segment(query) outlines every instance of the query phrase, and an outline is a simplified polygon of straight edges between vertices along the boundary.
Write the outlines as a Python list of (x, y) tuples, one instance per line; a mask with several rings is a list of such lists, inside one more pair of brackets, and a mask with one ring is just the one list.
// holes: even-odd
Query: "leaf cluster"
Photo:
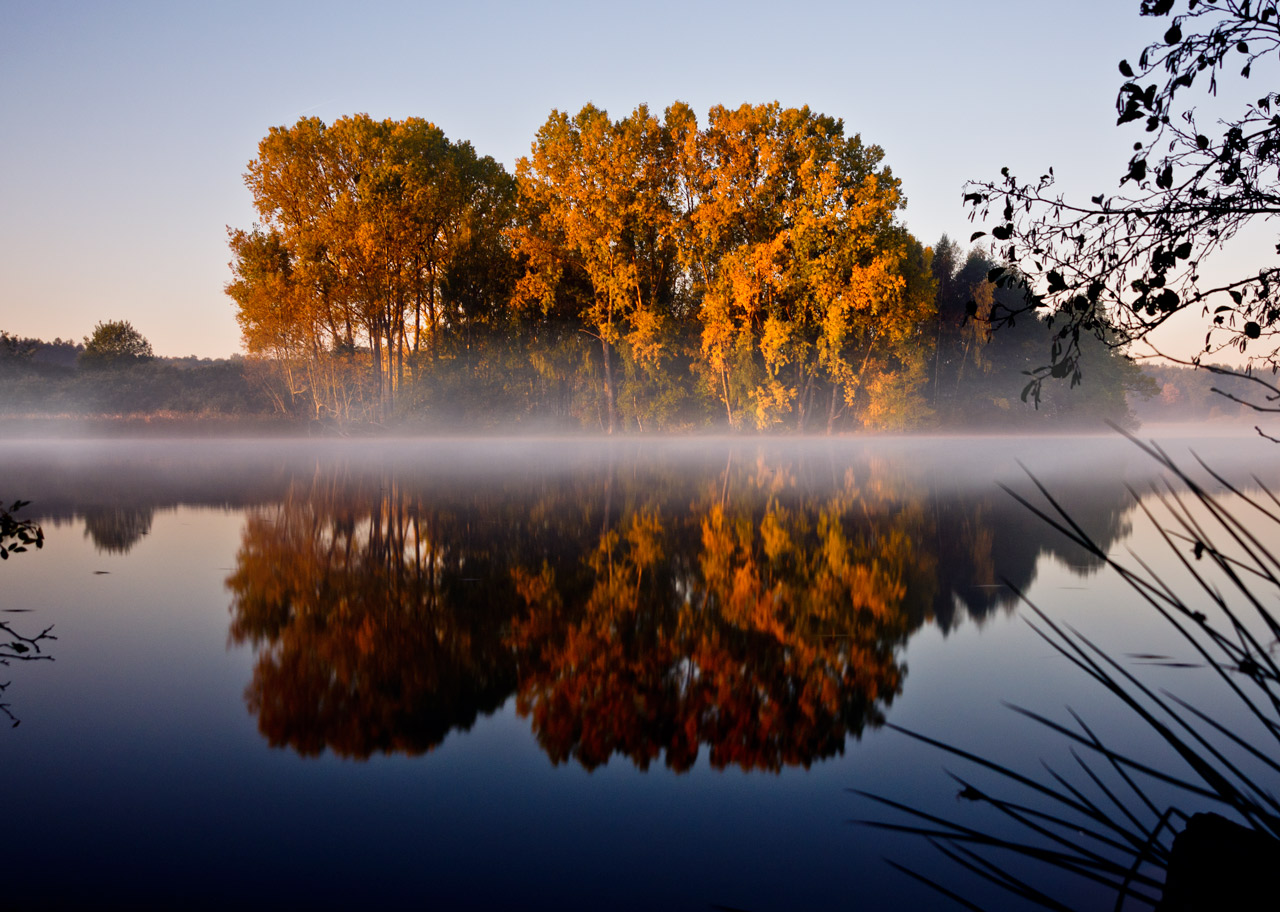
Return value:
[(26, 552), (29, 545), (39, 549), (43, 547), (44, 537), (42, 529), (33, 520), (20, 520), (13, 515), (28, 505), (28, 501), (16, 500), (6, 507), (0, 502), (0, 559), (7, 560), (9, 555)]

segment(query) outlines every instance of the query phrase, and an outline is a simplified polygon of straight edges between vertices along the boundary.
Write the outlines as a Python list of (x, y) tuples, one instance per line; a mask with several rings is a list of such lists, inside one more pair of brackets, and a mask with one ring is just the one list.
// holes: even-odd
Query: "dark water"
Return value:
[[(1005, 699), (1059, 713), (1064, 703), (1093, 712), (1101, 730), (1125, 734), (1133, 725), (1019, 622), (1016, 589), (1120, 655), (1169, 647), (1169, 634), (1105, 572), (995, 485), (1035, 491), (1016, 461), (1025, 462), (1105, 548), (1153, 548), (1127, 485), (1145, 491), (1157, 468), (1124, 439), (887, 439), (872, 441), (522, 441), (3, 443), (3, 499), (28, 498), (48, 543), (0, 566), (0, 605), (11, 628), (29, 635), (53, 624), (52, 662), (11, 663), (3, 699), (19, 726), (0, 735), (5, 774), (7, 895), (22, 907), (299, 907), (888, 909), (936, 906), (938, 895), (883, 863), (886, 855), (947, 878), (923, 840), (849, 824), (878, 811), (846, 790), (863, 789), (952, 815), (966, 813), (939, 753), (884, 727), (885, 720), (1018, 762), (1067, 753), (1061, 741), (1004, 709)], [(1225, 472), (1275, 472), (1264, 441), (1210, 439), (1195, 446)], [(997, 907), (1007, 900), (963, 881)]]

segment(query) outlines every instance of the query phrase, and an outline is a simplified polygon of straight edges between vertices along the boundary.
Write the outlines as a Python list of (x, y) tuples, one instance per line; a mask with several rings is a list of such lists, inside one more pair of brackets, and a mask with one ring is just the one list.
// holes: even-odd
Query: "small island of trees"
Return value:
[(776, 103), (712, 109), (704, 126), (687, 105), (676, 103), (658, 117), (643, 105), (619, 120), (590, 104), (574, 115), (553, 111), (513, 175), (422, 119), (376, 121), (362, 114), (327, 125), (313, 117), (269, 131), (245, 177), (261, 221), (248, 230), (230, 230), (234, 279), (229, 285), (252, 364), (281, 410), (319, 420), (378, 420), (410, 415), (450, 424), (507, 422), (633, 431), (701, 429), (827, 431), (1038, 422), (1080, 415), (1126, 420), (1125, 392), (1149, 385), (1136, 369), (1101, 344), (1093, 352), (1097, 377), (1082, 396), (1051, 396), (1037, 411), (1018, 400), (1024, 374), (1047, 356), (1048, 336), (1034, 319), (994, 340), (985, 327), (996, 290), (985, 278), (993, 265), (979, 249), (967, 255), (948, 240), (926, 248), (899, 221), (906, 199), (880, 148), (846, 134), (841, 120)]
[(1027, 391), (1028, 378), (1043, 372), (1054, 338), (1048, 318), (1031, 315), (994, 333), (992, 317), (1023, 306), (1014, 283), (990, 281), (1003, 268), (980, 246), (967, 251), (946, 237), (926, 247), (901, 222), (907, 199), (879, 149), (826, 115), (773, 103), (712, 108), (703, 125), (687, 105), (675, 103), (658, 116), (642, 105), (621, 119), (589, 104), (573, 115), (553, 110), (513, 173), (422, 118), (377, 121), (362, 113), (327, 124), (314, 117), (268, 131), (245, 175), (259, 221), (247, 228), (228, 228), (232, 278), (226, 287), (243, 334), (245, 356), (218, 362), (155, 358), (144, 335), (126, 321), (104, 321), (80, 344), (0, 337), (0, 414), (172, 414), (276, 419), (313, 428), (594, 430), (603, 432), (712, 431), (815, 433), (952, 429), (1055, 429), (1109, 421), (1132, 426), (1132, 402), (1153, 396), (1172, 407), (1198, 398), (1179, 395), (1177, 378), (1152, 379), (1107, 338), (1082, 338), (1077, 378)]

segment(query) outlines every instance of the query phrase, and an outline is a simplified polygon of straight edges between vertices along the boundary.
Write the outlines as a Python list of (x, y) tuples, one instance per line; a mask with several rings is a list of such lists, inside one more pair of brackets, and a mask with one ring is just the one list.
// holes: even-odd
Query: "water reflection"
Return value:
[[(549, 759), (593, 768), (619, 755), (642, 769), (659, 760), (676, 771), (689, 769), (705, 748), (711, 766), (767, 770), (807, 765), (842, 751), (846, 738), (879, 723), (907, 676), (901, 649), (911, 631), (932, 619), (947, 629), (966, 614), (980, 618), (1012, 601), (997, 580), (1029, 584), (1039, 554), (1059, 544), (997, 489), (961, 495), (887, 458), (840, 459), (730, 455), (719, 470), (696, 471), (663, 462), (607, 459), (574, 475), (535, 472), (484, 479), (341, 467), (294, 478), (281, 500), (250, 514), (231, 576), (231, 642), (253, 646), (257, 659), (245, 701), (271, 745), (362, 758), (381, 752), (422, 753), (513, 697)], [(1124, 532), (1125, 492), (1118, 480), (1113, 487), (1086, 481), (1079, 492), (1083, 521), (1106, 543)], [(1097, 565), (1082, 553), (1063, 556), (1083, 572)]]
[(99, 552), (113, 554), (126, 554), (145, 536), (150, 532), (155, 511), (149, 507), (95, 506), (84, 511), (85, 537), (91, 539)]
[[(52, 633), (53, 625), (47, 626), (41, 631), (32, 635), (25, 634), (16, 629), (7, 621), (0, 621), (0, 666), (8, 666), (12, 663), (18, 663), (38, 661), (52, 661), (53, 657), (44, 651), (49, 642), (58, 639)], [(16, 728), (22, 720), (13, 712), (12, 705), (8, 702), (3, 702), (12, 681), (5, 681), (0, 687), (0, 713)]]
[(421, 498), (393, 487), (380, 491), (331, 479), (293, 487), (282, 503), (248, 519), (234, 572), (226, 582), (233, 594), (231, 640), (254, 645), (258, 658), (245, 699), (270, 743), (313, 755), (327, 748), (345, 756), (366, 757), (375, 751), (420, 753), (434, 747), (454, 728), (469, 728), (479, 714), (497, 709), (515, 687), (515, 669), (502, 632), (510, 617), (511, 587), (480, 569), (485, 559), (479, 550), (455, 545), (468, 531), (445, 511), (426, 509)]
[(712, 766), (771, 769), (810, 762), (840, 751), (846, 736), (879, 719), (879, 708), (900, 690), (902, 675), (895, 649), (905, 638), (905, 580), (914, 557), (910, 538), (899, 529), (867, 530), (852, 520), (855, 488), (825, 499), (787, 498), (748, 478), (729, 503), (705, 499), (674, 515), (653, 502), (626, 509), (565, 568), (511, 568), (527, 610), (513, 625), (511, 639), (523, 668), (516, 706), (531, 719), (539, 740), (553, 761), (573, 759), (590, 769), (618, 753), (642, 768), (661, 755), (672, 769), (688, 769), (706, 744)]

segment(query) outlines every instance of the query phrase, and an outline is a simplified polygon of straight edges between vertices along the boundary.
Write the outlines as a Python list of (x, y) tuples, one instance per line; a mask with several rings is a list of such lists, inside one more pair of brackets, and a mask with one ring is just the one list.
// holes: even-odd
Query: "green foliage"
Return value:
[(191, 416), (259, 416), (271, 413), (271, 403), (246, 371), (245, 359), (206, 360), (154, 358), (150, 361), (81, 368), (39, 360), (39, 348), (34, 357), (9, 362), (0, 357), (0, 415), (62, 415), (73, 416), (178, 413)]
[(1129, 405), (1129, 394), (1148, 398), (1160, 391), (1135, 363), (1125, 358), (1111, 336), (1082, 335), (1076, 344), (1079, 373), (1070, 384), (1039, 386), (1030, 381), (1045, 371), (1044, 361), (1060, 352), (1061, 321), (1045, 315), (1025, 314), (1016, 319), (999, 319), (1017, 306), (1021, 295), (1015, 287), (989, 279), (1000, 268), (980, 246), (964, 256), (960, 247), (944, 235), (932, 263), (938, 290), (932, 387), (933, 404), (942, 425), (983, 428), (1088, 426), (1108, 421), (1130, 429), (1137, 426)]
[(152, 360), (154, 356), (150, 343), (127, 321), (98, 322), (92, 334), (84, 338), (84, 347), (79, 356), (81, 366), (89, 368), (124, 367)]

